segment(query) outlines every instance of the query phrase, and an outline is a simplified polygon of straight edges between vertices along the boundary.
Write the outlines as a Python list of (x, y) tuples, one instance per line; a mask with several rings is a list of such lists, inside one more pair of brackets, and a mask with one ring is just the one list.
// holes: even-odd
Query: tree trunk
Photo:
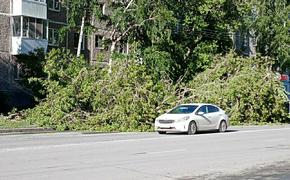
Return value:
[(79, 38), (78, 45), (77, 53), (77, 57), (79, 57), (81, 52), (81, 46), (83, 42), (83, 33), (84, 29), (85, 17), (86, 12), (85, 12), (83, 17), (82, 18), (81, 26)]
[(112, 71), (112, 55), (115, 50), (116, 46), (117, 41), (116, 43), (116, 41), (112, 41), (112, 43), (110, 49), (109, 64), (109, 71), (107, 72), (111, 73)]

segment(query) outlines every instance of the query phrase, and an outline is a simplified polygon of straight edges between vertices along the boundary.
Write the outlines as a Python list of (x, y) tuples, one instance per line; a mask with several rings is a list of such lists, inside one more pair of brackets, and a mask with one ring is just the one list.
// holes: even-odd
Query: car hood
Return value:
[(177, 120), (187, 116), (191, 116), (191, 114), (164, 114), (160, 116), (156, 119), (161, 120), (159, 119), (166, 120)]

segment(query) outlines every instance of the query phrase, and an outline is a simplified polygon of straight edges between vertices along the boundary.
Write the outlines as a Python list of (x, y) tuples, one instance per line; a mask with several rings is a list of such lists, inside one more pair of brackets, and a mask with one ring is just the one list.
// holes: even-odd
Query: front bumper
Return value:
[(155, 131), (170, 132), (187, 132), (187, 126), (185, 122), (176, 122), (168, 124), (159, 123), (157, 120), (155, 123)]

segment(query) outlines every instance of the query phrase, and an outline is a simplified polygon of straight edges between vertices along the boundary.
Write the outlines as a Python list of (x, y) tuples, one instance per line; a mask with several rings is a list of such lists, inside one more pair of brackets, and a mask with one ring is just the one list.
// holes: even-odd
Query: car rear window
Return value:
[(169, 112), (167, 113), (170, 114), (188, 114), (194, 112), (195, 110), (198, 106), (194, 105), (181, 105), (179, 106), (178, 106), (173, 109)]

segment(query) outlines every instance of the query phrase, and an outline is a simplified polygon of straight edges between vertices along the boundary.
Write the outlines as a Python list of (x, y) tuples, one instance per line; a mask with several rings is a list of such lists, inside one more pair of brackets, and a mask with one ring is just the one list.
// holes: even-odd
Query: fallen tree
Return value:
[(48, 93), (45, 99), (36, 107), (25, 112), (24, 118), (41, 126), (48, 126), (60, 130), (125, 131), (146, 131), (151, 130), (155, 118), (161, 113), (179, 103), (190, 103), (194, 102), (213, 103), (219, 105), (229, 113), (232, 124), (282, 123), (287, 121), (287, 112), (285, 107), (286, 97), (282, 85), (272, 70), (272, 60), (265, 58), (248, 58), (236, 57), (233, 53), (226, 56), (216, 57), (211, 67), (198, 75), (192, 80), (187, 83), (173, 83), (168, 77), (160, 77), (151, 73), (147, 66), (139, 61), (137, 56), (117, 57), (112, 68), (112, 73), (108, 74), (106, 68), (88, 66), (82, 57), (76, 57), (65, 51), (53, 50), (48, 56), (44, 69), (48, 76), (45, 80), (40, 80)]
[(272, 64), (275, 62), (270, 59), (264, 57), (250, 58), (237, 57), (233, 54), (228, 54), (230, 55), (216, 57), (212, 65), (212, 67), (197, 75), (184, 89), (182, 102), (205, 102), (217, 104), (227, 111), (230, 116), (232, 124), (249, 124), (272, 123), (282, 123), (287, 121), (287, 111), (285, 107), (285, 103), (287, 100), (286, 94), (281, 83), (276, 75), (272, 70)]

